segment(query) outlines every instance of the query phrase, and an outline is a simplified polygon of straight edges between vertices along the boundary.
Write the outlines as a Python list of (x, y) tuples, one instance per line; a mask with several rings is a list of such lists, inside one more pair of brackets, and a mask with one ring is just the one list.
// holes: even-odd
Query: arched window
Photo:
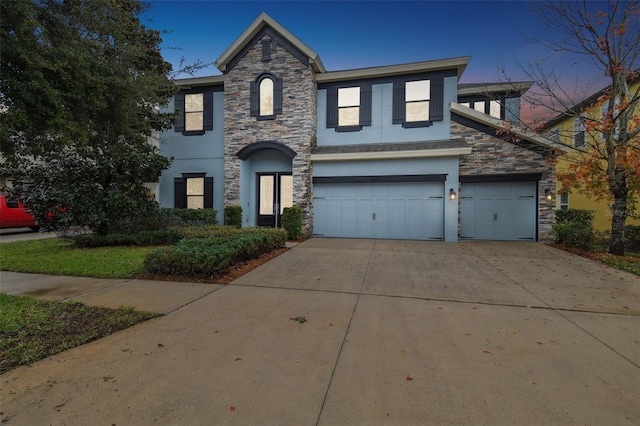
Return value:
[(272, 79), (267, 77), (261, 80), (259, 87), (259, 96), (260, 100), (259, 107), (259, 112), (260, 116), (267, 116), (274, 115), (274, 83)]
[(271, 73), (267, 72), (262, 72), (255, 80), (251, 82), (250, 91), (250, 115), (259, 119), (257, 120), (266, 120), (275, 119), (276, 115), (282, 114), (282, 80)]

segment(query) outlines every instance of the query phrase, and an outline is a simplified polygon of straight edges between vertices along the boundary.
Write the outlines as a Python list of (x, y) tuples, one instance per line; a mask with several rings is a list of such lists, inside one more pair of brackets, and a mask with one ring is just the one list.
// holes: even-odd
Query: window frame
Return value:
[(182, 173), (180, 177), (174, 178), (174, 208), (188, 208), (188, 200), (187, 187), (189, 179), (198, 178), (203, 178), (203, 195), (196, 195), (203, 197), (203, 208), (208, 209), (213, 209), (213, 177), (201, 172), (197, 172), (195, 173)]
[[(421, 79), (419, 80), (410, 80), (405, 82), (405, 127), (423, 127), (422, 124), (429, 121), (430, 114), (431, 92), (431, 79)], [(421, 97), (417, 99), (407, 99), (407, 85), (413, 83), (421, 83), (426, 82), (428, 86), (428, 93), (425, 98)], [(407, 120), (407, 112), (409, 105), (418, 103), (426, 103), (426, 110), (427, 120)]]
[[(181, 133), (185, 136), (192, 136), (203, 135), (208, 131), (213, 130), (213, 112), (214, 108), (213, 95), (217, 88), (210, 86), (200, 88), (182, 89), (178, 91), (174, 97), (174, 111), (176, 114), (176, 121), (174, 127), (174, 132)], [(199, 94), (200, 92), (203, 96), (203, 128), (199, 130), (186, 130), (185, 95)]]
[[(393, 81), (392, 124), (400, 124), (404, 128), (419, 128), (432, 126), (435, 122), (444, 120), (444, 78), (450, 76), (454, 75), (449, 71), (406, 76), (398, 78)], [(421, 81), (423, 80), (429, 80), (430, 89), (429, 100), (429, 119), (424, 121), (406, 121), (406, 82)]]
[[(278, 115), (282, 115), (283, 97), (282, 91), (283, 93), (282, 79), (277, 77), (273, 73), (265, 71), (259, 74), (255, 79), (256, 80), (250, 82), (250, 116), (255, 117), (259, 121), (275, 120)], [(266, 115), (261, 114), (261, 95), (260, 91), (262, 82), (266, 79), (270, 79), (273, 83), (273, 113)]]
[[(360, 131), (367, 126), (371, 126), (372, 104), (372, 83), (369, 81), (347, 81), (329, 85), (325, 87), (326, 91), (326, 128), (332, 128), (337, 132), (355, 132)], [(339, 93), (340, 89), (346, 89), (359, 87), (358, 125), (340, 125), (339, 120), (339, 113), (341, 108), (339, 105)]]

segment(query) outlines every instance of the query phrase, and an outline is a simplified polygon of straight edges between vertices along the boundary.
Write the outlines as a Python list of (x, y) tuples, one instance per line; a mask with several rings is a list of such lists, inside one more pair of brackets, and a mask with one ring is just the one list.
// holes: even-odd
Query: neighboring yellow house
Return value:
[[(587, 132), (580, 117), (585, 117), (600, 121), (603, 115), (607, 111), (609, 100), (599, 99), (605, 94), (607, 87), (549, 121), (544, 126), (547, 137), (556, 141), (579, 149), (589, 144), (600, 143), (604, 141), (601, 132)], [(609, 201), (603, 200), (598, 201), (579, 193), (575, 189), (570, 193), (562, 194), (562, 183), (558, 180), (556, 184), (556, 208), (561, 209), (582, 209), (594, 211), (594, 227), (598, 230), (610, 230), (612, 211)], [(556, 167), (556, 173), (568, 172), (572, 157), (580, 154), (574, 153), (569, 153), (559, 157)], [(628, 212), (626, 225), (640, 225), (640, 199), (634, 209)], [(635, 93), (640, 85), (640, 79), (635, 79), (631, 84), (631, 93)], [(640, 107), (636, 107), (635, 115), (640, 116)], [(581, 111), (579, 117), (569, 111)]]

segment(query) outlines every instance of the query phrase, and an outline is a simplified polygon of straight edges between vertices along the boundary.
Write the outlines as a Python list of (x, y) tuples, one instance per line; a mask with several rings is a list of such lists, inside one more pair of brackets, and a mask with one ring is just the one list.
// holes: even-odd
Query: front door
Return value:
[(281, 227), (281, 215), (284, 208), (293, 206), (293, 182), (291, 173), (259, 173), (257, 176), (258, 198), (258, 210), (257, 225), (268, 227)]

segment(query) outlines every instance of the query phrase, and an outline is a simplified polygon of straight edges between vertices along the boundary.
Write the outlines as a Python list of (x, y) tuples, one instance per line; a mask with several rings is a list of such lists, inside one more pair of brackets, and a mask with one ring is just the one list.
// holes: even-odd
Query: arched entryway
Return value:
[(284, 144), (273, 141), (263, 141), (247, 145), (236, 154), (242, 160), (240, 169), (241, 201), (243, 208), (243, 223), (249, 226), (281, 227), (281, 215), (285, 207), (293, 206), (293, 189), (292, 160), (297, 154)]

